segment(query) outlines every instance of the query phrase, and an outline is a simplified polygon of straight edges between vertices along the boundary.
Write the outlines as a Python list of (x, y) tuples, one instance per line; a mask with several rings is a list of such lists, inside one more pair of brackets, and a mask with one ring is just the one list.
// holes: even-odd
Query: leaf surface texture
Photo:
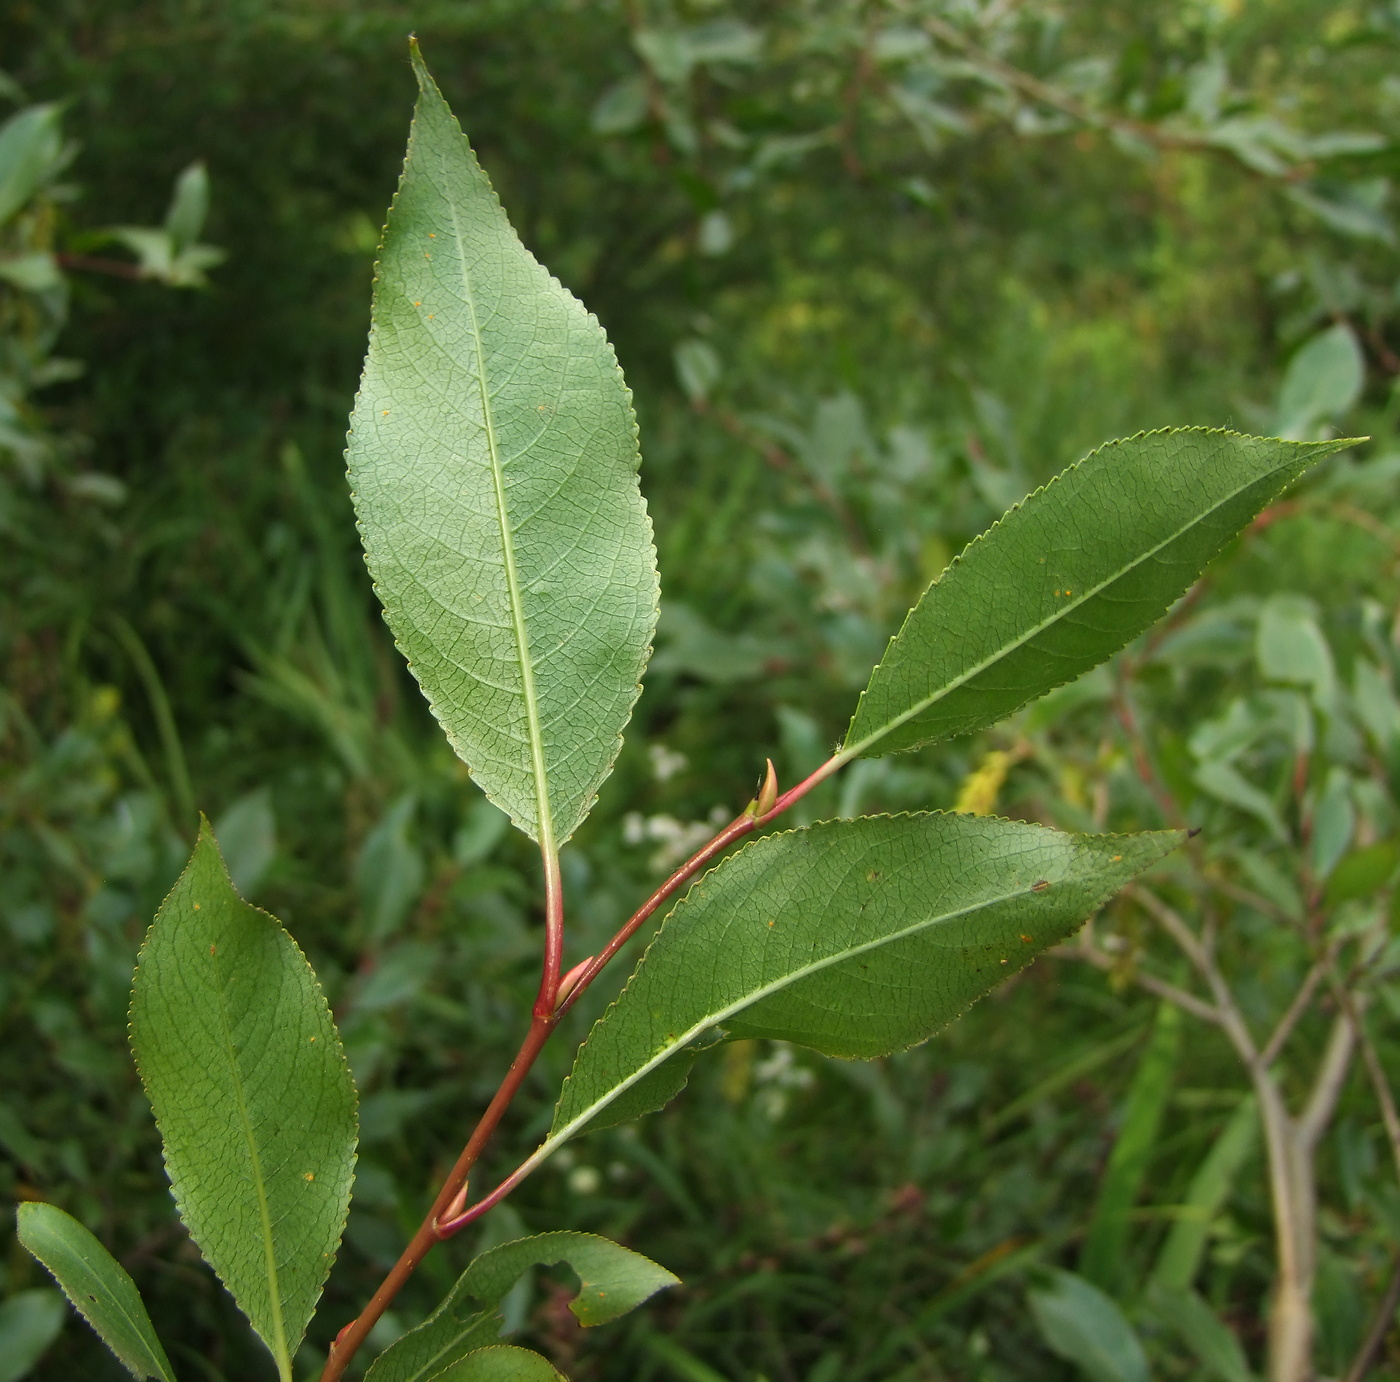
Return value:
[(138, 1379), (155, 1378), (162, 1382), (175, 1382), (170, 1364), (132, 1279), (98, 1239), (86, 1227), (56, 1206), (40, 1203), (24, 1203), (17, 1209), (17, 1231), (20, 1242), (50, 1273), (68, 1298), (118, 1359)]
[(192, 858), (154, 920), (138, 962), (131, 1011), (131, 1045), (163, 1139), (166, 1166), (182, 1218), (202, 1252), (268, 1346), (286, 1378), (337, 1251), (349, 1203), (357, 1138), (355, 1090), (326, 1000), (304, 955), (275, 918), (244, 902), (234, 890), (206, 821)]
[(1030, 496), (964, 550), (912, 608), (863, 692), (844, 744), (851, 755), (906, 750), (991, 725), (1029, 701), (1104, 661), (1157, 620), (1231, 538), (1311, 464), (1351, 442), (1301, 443), (1258, 438), (1225, 431), (1194, 428), (1147, 433), (1106, 444)]
[(394, 635), (454, 747), (485, 791), (527, 834), (547, 845), (562, 843), (585, 817), (617, 754), (650, 648), (659, 599), (650, 525), (637, 481), (639, 458), (631, 396), (598, 321), (532, 257), (516, 235), (460, 128), (414, 49), (420, 92), (400, 186), (386, 228), (376, 282), (370, 343), (349, 439), (349, 471), (368, 562)]
[(922, 1042), (1045, 948), (1066, 937), (1100, 903), (1181, 840), (1179, 831), (1123, 836), (1074, 836), (1026, 823), (948, 814), (921, 814), (830, 822), (763, 838), (738, 852), (696, 883), (668, 917), (622, 994), (591, 1031), (564, 1086), (543, 1157), (712, 1026), (722, 1025), (735, 1035), (782, 1038), (840, 1057), (875, 1057)]

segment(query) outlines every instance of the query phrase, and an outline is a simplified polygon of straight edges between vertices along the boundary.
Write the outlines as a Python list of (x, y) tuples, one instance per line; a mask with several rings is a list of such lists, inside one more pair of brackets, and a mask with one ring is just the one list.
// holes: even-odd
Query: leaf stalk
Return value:
[(536, 1167), (534, 1159), (527, 1160), (471, 1208), (465, 1206), (469, 1174), (562, 1017), (603, 968), (667, 899), (732, 843), (776, 818), (857, 754), (849, 748), (833, 756), (801, 782), (779, 796), (771, 760), (754, 807), (761, 807), (769, 797), (769, 810), (744, 810), (666, 879), (627, 920), (602, 951), (560, 978), (564, 924), (562, 880), (557, 851), (542, 847), (546, 895), (545, 955), (540, 989), (533, 1008), (531, 1026), (505, 1076), (411, 1241), (359, 1316), (341, 1331), (331, 1348), (319, 1382), (337, 1382), (376, 1323), (433, 1246), (460, 1231), (499, 1203)]

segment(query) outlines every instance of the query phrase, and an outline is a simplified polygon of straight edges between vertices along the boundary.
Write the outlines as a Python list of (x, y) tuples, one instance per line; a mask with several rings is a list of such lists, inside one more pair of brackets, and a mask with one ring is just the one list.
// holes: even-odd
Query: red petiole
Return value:
[(561, 976), (564, 922), (562, 885), (557, 854), (545, 852), (546, 929), (543, 971), (528, 1032), (509, 1069), (411, 1241), (359, 1316), (336, 1337), (321, 1376), (321, 1382), (337, 1382), (374, 1326), (427, 1253), (437, 1243), (452, 1236), (505, 1198), (528, 1174), (533, 1164), (525, 1163), (469, 1209), (466, 1205), (469, 1175), (558, 1022), (603, 969), (664, 902), (729, 845), (769, 823), (846, 763), (850, 755), (844, 751), (833, 757), (800, 783), (778, 796), (772, 761), (755, 800), (666, 879), (645, 901), (598, 954)]

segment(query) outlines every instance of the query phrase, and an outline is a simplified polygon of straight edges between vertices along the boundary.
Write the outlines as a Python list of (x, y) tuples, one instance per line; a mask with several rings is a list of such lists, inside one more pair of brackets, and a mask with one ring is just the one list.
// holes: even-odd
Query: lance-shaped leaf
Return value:
[(234, 890), (207, 822), (203, 822), (193, 856), (155, 918), (138, 961), (131, 1011), (131, 1045), (162, 1136), (166, 1166), (181, 1216), (202, 1252), (270, 1349), (285, 1380), (334, 1258), (348, 1210), (357, 1135), (355, 1090), (326, 1000), (303, 953), (275, 918), (244, 902)]
[(17, 1234), (22, 1245), (49, 1271), (68, 1298), (122, 1364), (138, 1379), (155, 1378), (163, 1382), (174, 1382), (172, 1370), (135, 1285), (130, 1276), (86, 1227), (54, 1205), (26, 1202), (17, 1208)]
[(1032, 824), (961, 815), (923, 814), (829, 822), (759, 840), (740, 851), (696, 883), (667, 919), (622, 994), (591, 1031), (563, 1088), (549, 1139), (532, 1158), (536, 1163), (714, 1025), (738, 1034), (786, 1039), (841, 1057), (875, 1057), (919, 1043), (1076, 926), (1106, 898), (1180, 842), (1180, 831), (1120, 836), (1073, 836)]
[(526, 251), (415, 47), (414, 64), (421, 90), (399, 189), (388, 220), (377, 273), (370, 344), (349, 437), (349, 470), (369, 566), (396, 639), (454, 747), (489, 797), (544, 846), (562, 843), (585, 816), (616, 757), (650, 648), (659, 597), (650, 525), (638, 485), (637, 433), (628, 390), (599, 323)]
[(562, 1231), (537, 1235), (499, 1245), (474, 1259), (445, 1300), (422, 1325), (404, 1335), (375, 1361), (365, 1382), (432, 1382), (436, 1379), (494, 1377), (495, 1373), (456, 1370), (474, 1358), (473, 1368), (502, 1365), (510, 1360), (481, 1358), (479, 1351), (499, 1333), (497, 1307), (529, 1266), (567, 1263), (580, 1278), (580, 1291), (569, 1307), (583, 1326), (599, 1325), (621, 1317), (661, 1290), (678, 1283), (678, 1278), (651, 1260), (605, 1238), (585, 1233)]
[(924, 594), (886, 650), (857, 706), (842, 752), (849, 756), (905, 750), (991, 725), (1027, 702), (1102, 662), (1155, 622), (1229, 540), (1286, 486), (1320, 458), (1354, 443), (1350, 441), (1304, 444), (1196, 428), (1148, 433), (1104, 445), (1022, 502), (964, 550)]

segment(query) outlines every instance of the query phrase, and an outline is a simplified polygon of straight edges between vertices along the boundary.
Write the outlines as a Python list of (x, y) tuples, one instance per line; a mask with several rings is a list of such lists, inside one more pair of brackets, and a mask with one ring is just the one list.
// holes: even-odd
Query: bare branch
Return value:
[(1316, 962), (1309, 971), (1286, 1012), (1279, 1021), (1260, 1055), (1260, 1060), (1265, 1067), (1272, 1066), (1301, 1018), (1309, 1006), (1319, 984), (1327, 973), (1330, 959)]
[[(1135, 985), (1210, 1024), (1220, 1025), (1221, 1019), (1219, 1012), (1208, 1003), (1184, 990), (1161, 979), (1151, 973), (1135, 967), (1128, 971), (1128, 976)], [(1081, 960), (1105, 972), (1122, 972), (1121, 966), (1108, 954), (1094, 945), (1085, 932), (1080, 933), (1082, 938), (1078, 944), (1057, 946), (1045, 952), (1050, 957)]]
[(1334, 993), (1353, 1030), (1378, 1104), (1390, 1143), (1398, 1180), (1400, 1178), (1400, 1113), (1379, 1055), (1365, 1025), (1362, 1005), (1357, 1003), (1355, 995), (1340, 982), (1333, 969), (1331, 976)]
[(1379, 1354), (1392, 1323), (1396, 1310), (1400, 1305), (1400, 1257), (1398, 1255), (1386, 1290), (1378, 1307), (1367, 1335), (1346, 1373), (1343, 1382), (1362, 1382), (1371, 1369)]
[(1200, 938), (1177, 912), (1146, 888), (1134, 886), (1125, 890), (1128, 896), (1141, 905), (1173, 940), (1196, 968), (1208, 981), (1213, 973), (1219, 975), (1212, 958)]
[(1356, 1029), (1344, 1007), (1335, 1017), (1324, 1055), (1318, 1069), (1306, 1106), (1297, 1121), (1297, 1134), (1300, 1145), (1310, 1156), (1332, 1118), (1349, 1070), (1356, 1043)]

